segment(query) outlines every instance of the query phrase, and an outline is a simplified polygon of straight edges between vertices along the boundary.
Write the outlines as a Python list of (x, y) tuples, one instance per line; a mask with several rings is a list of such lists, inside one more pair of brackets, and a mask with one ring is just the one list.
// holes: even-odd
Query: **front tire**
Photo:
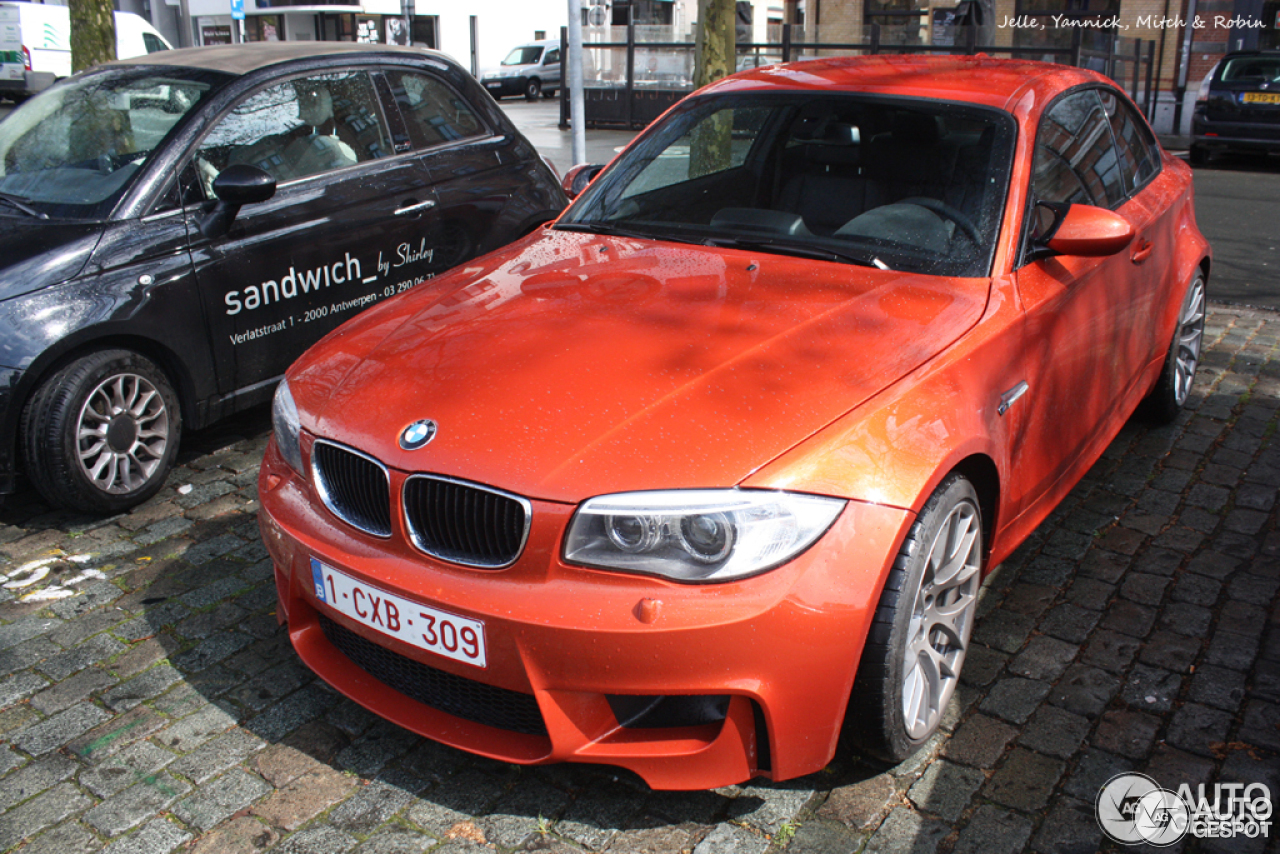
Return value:
[(28, 476), (42, 496), (55, 505), (91, 513), (121, 512), (148, 499), (162, 487), (177, 455), (182, 420), (177, 398), (167, 377), (153, 362), (132, 351), (115, 349), (96, 352), (73, 361), (44, 382), (24, 407), (22, 422), (22, 448)]
[(525, 88), (525, 97), (527, 101), (534, 102), (538, 101), (541, 96), (541, 81), (537, 78), (530, 78), (526, 81)]
[(1185, 406), (1199, 364), (1203, 343), (1206, 309), (1206, 288), (1203, 273), (1197, 272), (1186, 292), (1178, 316), (1178, 321), (1159, 380), (1143, 403), (1144, 414), (1154, 423), (1171, 423)]
[(896, 764), (918, 750), (937, 730), (955, 690), (970, 641), (981, 578), (983, 542), (981, 512), (977, 494), (971, 483), (959, 474), (949, 475), (926, 503), (898, 553), (882, 593), (862, 655), (849, 708), (851, 731), (862, 750)]

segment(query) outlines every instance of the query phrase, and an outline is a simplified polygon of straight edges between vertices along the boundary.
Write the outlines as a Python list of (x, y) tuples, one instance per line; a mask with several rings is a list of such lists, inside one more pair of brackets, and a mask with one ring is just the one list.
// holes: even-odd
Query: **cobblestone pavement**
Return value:
[[(1212, 306), (1205, 360), (1190, 411), (1172, 428), (1127, 427), (1087, 478), (1020, 552), (989, 579), (962, 689), (941, 736), (908, 763), (886, 770), (843, 752), (829, 768), (811, 777), (777, 785), (762, 781), (696, 794), (653, 793), (626, 772), (582, 766), (513, 767), (446, 749), (388, 725), (331, 692), (298, 662), (275, 618), (270, 566), (256, 534), (254, 481), (269, 423), (262, 410), (192, 438), (166, 492), (130, 514), (96, 520), (47, 511), (30, 491), (12, 497), (0, 517), (0, 739), (0, 851), (141, 854), (277, 851), (286, 854), (513, 851), (718, 852), (1092, 851), (1104, 847), (1091, 805), (1101, 783), (1123, 769), (1143, 769), (1166, 787), (1212, 781), (1263, 782), (1280, 793), (1280, 542), (1275, 505), (1280, 478), (1280, 314)], [(1187, 850), (1264, 850), (1267, 839), (1188, 843)]]

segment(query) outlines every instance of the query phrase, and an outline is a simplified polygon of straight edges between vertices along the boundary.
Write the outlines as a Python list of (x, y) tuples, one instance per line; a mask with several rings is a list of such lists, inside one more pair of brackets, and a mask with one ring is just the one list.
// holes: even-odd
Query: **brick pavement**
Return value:
[[(290, 854), (513, 851), (584, 852), (924, 852), (1094, 851), (1103, 843), (1091, 807), (1100, 783), (1121, 770), (1143, 769), (1167, 787), (1203, 781), (1264, 782), (1280, 793), (1280, 537), (1275, 509), (1280, 477), (1280, 314), (1212, 306), (1206, 355), (1190, 411), (1172, 428), (1127, 427), (1089, 476), (986, 586), (965, 680), (942, 734), (911, 761), (887, 770), (843, 753), (824, 773), (779, 785), (760, 782), (694, 794), (653, 793), (627, 773), (579, 765), (520, 769), (443, 748), (381, 721), (328, 690), (297, 661), (275, 620), (270, 568), (256, 531), (255, 473), (269, 424), (262, 410), (191, 438), (167, 490), (133, 513), (102, 520), (49, 512), (30, 491), (11, 497), (0, 518), (0, 783), (0, 851), (141, 854), (277, 851)], [(1262, 851), (1267, 840), (1187, 844), (1186, 850)]]

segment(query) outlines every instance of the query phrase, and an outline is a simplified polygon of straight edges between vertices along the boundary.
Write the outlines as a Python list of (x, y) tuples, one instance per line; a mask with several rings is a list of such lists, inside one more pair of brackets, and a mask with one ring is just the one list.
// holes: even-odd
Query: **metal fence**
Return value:
[[(793, 25), (782, 25), (778, 43), (738, 44), (738, 69), (784, 62), (840, 55), (919, 54), (1010, 56), (1042, 60), (1095, 70), (1111, 78), (1133, 98), (1151, 119), (1155, 100), (1155, 40), (1104, 37), (1102, 47), (1084, 45), (1083, 28), (1072, 28), (1070, 43), (1062, 46), (1045, 45), (1019, 46), (978, 44), (978, 27), (969, 26), (952, 27), (944, 44), (901, 43), (886, 35), (884, 27), (874, 22), (866, 26), (864, 40), (851, 43), (793, 40)], [(695, 45), (691, 35), (682, 40), (654, 40), (670, 32), (668, 27), (646, 27), (633, 24), (600, 35), (609, 40), (583, 41), (586, 127), (622, 127), (639, 130), (692, 90)], [(569, 127), (569, 108), (564, 63), (560, 93), (560, 127)], [(568, 45), (567, 32), (562, 28), (562, 44)]]

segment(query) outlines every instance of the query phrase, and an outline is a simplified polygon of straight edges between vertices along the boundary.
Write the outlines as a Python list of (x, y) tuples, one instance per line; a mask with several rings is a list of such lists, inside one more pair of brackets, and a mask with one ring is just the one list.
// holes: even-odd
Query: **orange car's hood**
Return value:
[[(534, 498), (575, 502), (589, 496), (619, 491), (733, 485), (936, 354), (978, 321), (987, 300), (989, 281), (925, 276), (749, 252), (548, 231), (371, 310), (312, 349), (288, 375), (306, 429), (375, 456), (394, 468), (438, 473), (483, 483)], [(419, 451), (403, 451), (396, 441), (407, 424), (428, 417), (439, 424), (436, 439)]]

